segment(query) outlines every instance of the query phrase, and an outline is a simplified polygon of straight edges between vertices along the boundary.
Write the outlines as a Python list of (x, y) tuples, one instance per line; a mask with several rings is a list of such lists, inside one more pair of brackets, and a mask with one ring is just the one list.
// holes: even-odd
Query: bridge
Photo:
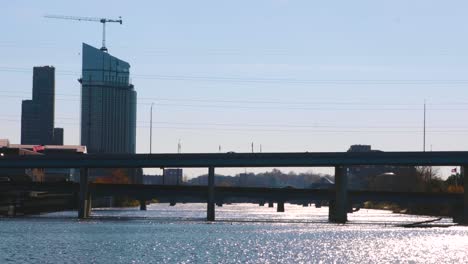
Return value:
[[(277, 202), (279, 206), (284, 206), (284, 202), (292, 201), (305, 202), (316, 200), (328, 200), (330, 206), (329, 221), (340, 223), (346, 223), (350, 201), (382, 200), (386, 201), (401, 200), (416, 202), (437, 202), (458, 203), (462, 204), (461, 222), (468, 225), (468, 192), (461, 194), (448, 194), (403, 192), (378, 192), (348, 191), (347, 186), (347, 177), (344, 168), (350, 166), (371, 165), (418, 166), (461, 166), (465, 184), (468, 182), (468, 173), (464, 173), (468, 168), (468, 152), (439, 151), (437, 152), (368, 152), (280, 153), (234, 153), (166, 154), (108, 154), (73, 156), (55, 156), (51, 155), (35, 156), (13, 156), (0, 158), (0, 168), (81, 168), (80, 184), (76, 186), (71, 185), (67, 187), (56, 184), (44, 184), (33, 186), (17, 186), (10, 184), (0, 188), (11, 190), (15, 188), (32, 189), (51, 189), (59, 187), (79, 190), (79, 204), (78, 214), (79, 218), (86, 218), (90, 216), (92, 195), (127, 195), (139, 198), (142, 202), (153, 197), (165, 197), (169, 199), (181, 199), (181, 197), (189, 197), (207, 203), (207, 221), (215, 221), (215, 204), (231, 198), (246, 198)], [(215, 168), (229, 168), (243, 167), (335, 167), (335, 187), (331, 190), (318, 190), (281, 188), (252, 188), (230, 187), (216, 187), (214, 183), (215, 173)], [(208, 186), (177, 186), (145, 185), (131, 184), (127, 185), (111, 184), (96, 184), (88, 183), (88, 171), (92, 168), (164, 168), (167, 167), (192, 168), (208, 168)]]

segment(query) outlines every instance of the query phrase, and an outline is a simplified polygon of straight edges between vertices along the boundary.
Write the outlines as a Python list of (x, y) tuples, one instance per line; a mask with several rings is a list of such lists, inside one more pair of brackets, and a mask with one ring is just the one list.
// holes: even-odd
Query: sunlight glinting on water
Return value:
[(172, 207), (167, 204), (151, 204), (146, 211), (140, 211), (136, 208), (110, 209), (94, 209), (90, 220), (76, 220), (76, 212), (61, 212), (32, 217), (9, 219), (0, 219), (0, 263), (58, 262), (63, 263), (468, 263), (468, 227), (452, 226), (451, 219), (445, 218), (438, 222), (451, 227), (417, 228), (404, 228), (397, 225), (431, 219), (435, 217), (394, 214), (387, 211), (363, 209), (347, 216), (350, 221), (347, 225), (327, 223), (328, 209), (286, 204), (284, 213), (278, 213), (275, 208), (250, 204), (235, 204), (216, 207), (217, 222), (212, 223), (206, 222), (206, 204), (178, 204)]

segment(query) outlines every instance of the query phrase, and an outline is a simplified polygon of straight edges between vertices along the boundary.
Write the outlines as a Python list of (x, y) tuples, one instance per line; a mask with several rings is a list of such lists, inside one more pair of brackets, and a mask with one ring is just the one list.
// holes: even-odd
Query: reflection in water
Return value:
[[(0, 263), (29, 263), (33, 262), (72, 263), (264, 263), (336, 262), (341, 263), (363, 262), (368, 263), (468, 263), (468, 228), (457, 226), (445, 228), (403, 228), (396, 225), (427, 220), (434, 217), (409, 216), (376, 210), (363, 210), (349, 215), (350, 223), (345, 225), (327, 224), (328, 208), (305, 207), (286, 204), (286, 213), (277, 213), (275, 208), (239, 204), (216, 207), (217, 222), (211, 223), (205, 222), (206, 204), (179, 204), (172, 208), (165, 204), (151, 204), (146, 211), (140, 211), (136, 208), (93, 210), (93, 219), (82, 221), (76, 220), (76, 212), (62, 212), (26, 218), (0, 220)], [(452, 220), (447, 218), (437, 223), (450, 225)]]

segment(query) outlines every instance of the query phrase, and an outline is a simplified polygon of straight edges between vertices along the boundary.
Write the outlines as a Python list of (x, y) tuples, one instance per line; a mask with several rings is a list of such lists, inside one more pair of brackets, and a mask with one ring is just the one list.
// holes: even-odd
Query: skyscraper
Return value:
[(63, 128), (54, 128), (54, 134), (53, 141), (53, 145), (64, 145), (64, 132)]
[(21, 144), (48, 145), (53, 144), (54, 127), (55, 85), (55, 68), (51, 66), (46, 66), (42, 67), (33, 67), (33, 96), (32, 100), (24, 100), (22, 103), (21, 138)]
[(135, 153), (136, 129), (136, 93), (132, 84), (130, 84), (129, 75), (130, 65), (126, 62), (87, 44), (83, 43), (82, 60), (82, 78), (79, 79), (82, 87), (81, 92), (81, 145), (87, 146), (88, 153)]

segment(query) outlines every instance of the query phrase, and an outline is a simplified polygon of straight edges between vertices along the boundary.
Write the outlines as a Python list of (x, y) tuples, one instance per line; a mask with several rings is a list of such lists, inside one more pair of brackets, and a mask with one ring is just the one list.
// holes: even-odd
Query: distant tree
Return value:
[(449, 185), (455, 185), (453, 186), (462, 185), (462, 186), (464, 185), (464, 181), (462, 175), (459, 173), (455, 174), (454, 174), (450, 176), (449, 176), (445, 182)]
[(442, 182), (440, 178), (440, 170), (437, 168), (430, 166), (420, 166), (416, 167), (416, 174), (419, 182), (421, 186), (420, 187), (425, 191), (433, 191), (434, 189), (438, 189), (442, 188)]
[(118, 169), (114, 169), (112, 172), (112, 175), (113, 183), (127, 184), (130, 183), (128, 173), (125, 169), (119, 168)]
[[(300, 173), (299, 174), (294, 172), (284, 173), (280, 170), (274, 168), (273, 170), (256, 174), (254, 173), (242, 173), (235, 176), (216, 175), (215, 181), (218, 186), (235, 186), (264, 187), (279, 187), (292, 186), (296, 188), (308, 188), (313, 183), (317, 181), (322, 177), (326, 176), (331, 177), (328, 175), (320, 175), (312, 172)], [(191, 179), (187, 181), (188, 184), (197, 185), (204, 185), (207, 181), (207, 176), (206, 174)], [(240, 182), (242, 177), (242, 183)]]
[(458, 173), (448, 177), (445, 183), (447, 186), (447, 191), (451, 193), (463, 193), (464, 191), (464, 180), (462, 175)]

